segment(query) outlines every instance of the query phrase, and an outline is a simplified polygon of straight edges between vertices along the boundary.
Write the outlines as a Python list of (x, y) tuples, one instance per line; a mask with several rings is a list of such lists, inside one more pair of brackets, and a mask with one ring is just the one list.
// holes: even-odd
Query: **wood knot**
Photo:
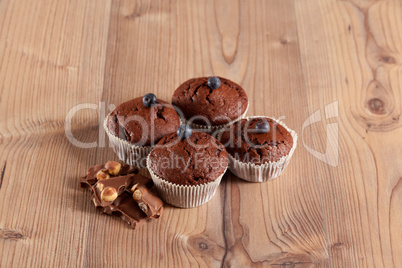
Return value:
[(385, 112), (385, 106), (384, 101), (378, 98), (372, 98), (374, 99), (370, 99), (367, 103), (367, 106), (372, 113), (377, 114), (384, 114)]
[(379, 61), (382, 62), (389, 64), (396, 64), (397, 62), (395, 58), (391, 56), (385, 55), (384, 56), (380, 56)]
[(9, 240), (17, 240), (22, 239), (24, 238), (23, 234), (20, 233), (15, 231), (9, 230), (4, 230), (0, 229), (0, 239)]
[(395, 109), (397, 106), (395, 102), (396, 98), (392, 89), (387, 89), (378, 81), (374, 79), (368, 84), (367, 89), (366, 97), (363, 105), (364, 113), (358, 114), (360, 113), (352, 112), (354, 117), (357, 121), (366, 131), (377, 132), (385, 132), (390, 131), (396, 128), (400, 127), (399, 119), (400, 111)]
[(285, 267), (290, 268), (302, 266), (304, 267), (305, 265), (309, 266), (313, 263), (309, 262), (297, 261), (298, 262), (292, 261), (286, 261), (282, 263), (274, 263), (273, 266)]
[(311, 266), (313, 263), (309, 256), (296, 254), (292, 254), (287, 252), (285, 252), (280, 255), (276, 255), (274, 258), (272, 265), (274, 267), (288, 267)]
[(129, 19), (127, 20), (135, 19), (141, 17), (141, 13), (139, 13), (135, 11), (133, 11), (133, 12), (129, 14), (124, 16), (124, 18)]
[(200, 242), (199, 244), (199, 248), (202, 250), (206, 250), (210, 247), (207, 246), (209, 245), (203, 242)]
[(216, 248), (216, 246), (207, 236), (200, 234), (198, 235), (197, 235), (189, 237), (188, 242), (188, 246), (192, 249), (198, 252), (202, 252), (204, 254), (208, 253), (207, 254), (215, 252)]
[(331, 247), (334, 249), (339, 249), (345, 246), (345, 244), (341, 242), (335, 242), (337, 243), (333, 243)]
[(287, 45), (289, 42), (285, 39), (282, 38), (280, 41), (281, 44), (283, 45)]

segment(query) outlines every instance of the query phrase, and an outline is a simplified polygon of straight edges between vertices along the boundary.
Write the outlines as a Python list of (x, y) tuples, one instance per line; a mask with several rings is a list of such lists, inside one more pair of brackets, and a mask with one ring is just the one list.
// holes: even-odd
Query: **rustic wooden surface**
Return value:
[[(183, 1), (75, 0), (0, 0), (0, 267), (174, 267), (211, 266), (234, 267), (268, 266), (299, 267), (402, 267), (402, 131), (401, 127), (402, 63), (402, 1), (349, 0)], [(81, 110), (73, 117), (72, 132), (78, 141), (99, 143), (96, 148), (80, 148), (72, 145), (65, 135), (65, 117), (72, 108), (81, 103), (114, 105), (151, 91), (169, 102), (175, 88), (188, 78), (213, 74), (223, 76), (242, 84), (251, 100), (248, 115), (285, 116), (284, 122), (299, 133), (299, 145), (285, 173), (277, 180), (260, 184), (246, 183), (228, 174), (211, 202), (199, 208), (185, 210), (167, 207), (162, 218), (145, 224), (134, 231), (118, 218), (99, 214), (93, 207), (88, 193), (78, 187), (77, 179), (89, 166), (116, 158), (111, 148), (104, 147), (105, 135), (99, 131), (99, 113), (92, 109)], [(312, 125), (313, 115), (316, 111), (322, 120)]]

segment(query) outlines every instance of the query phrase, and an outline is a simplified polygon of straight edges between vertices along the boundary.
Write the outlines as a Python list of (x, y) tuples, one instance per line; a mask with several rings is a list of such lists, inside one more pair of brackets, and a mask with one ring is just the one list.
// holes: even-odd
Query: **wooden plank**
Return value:
[[(1, 92), (0, 119), (0, 163), (2, 170), (0, 197), (0, 267), (24, 267), (28, 266), (53, 267), (82, 266), (85, 260), (84, 246), (87, 238), (87, 226), (90, 219), (88, 196), (83, 194), (77, 183), (77, 174), (82, 172), (91, 164), (95, 163), (94, 150), (80, 150), (69, 143), (64, 133), (64, 119), (70, 108), (80, 103), (90, 102), (97, 103), (101, 96), (110, 10), (110, 1), (104, 1), (101, 6), (98, 1), (0, 1), (0, 88)], [(97, 138), (97, 114), (89, 110), (83, 110), (74, 119), (74, 133), (78, 139), (90, 141)]]
[[(201, 1), (194, 9), (189, 2), (145, 1), (140, 2), (124, 1), (114, 1), (112, 5), (106, 62), (105, 81), (103, 99), (107, 104), (117, 105), (122, 102), (152, 91), (161, 99), (169, 101), (175, 88), (187, 78), (203, 75), (204, 71), (199, 69), (204, 61), (206, 65), (209, 60), (204, 60), (194, 51), (202, 45), (198, 43), (208, 41), (196, 28), (203, 26), (198, 17), (206, 13), (206, 6)], [(86, 248), (87, 252), (85, 265), (90, 267), (113, 263), (123, 266), (152, 266), (156, 267), (175, 266), (187, 267), (196, 265), (211, 266), (219, 265), (224, 253), (224, 242), (221, 230), (222, 216), (221, 201), (219, 195), (204, 207), (187, 210), (166, 207), (164, 215), (160, 219), (146, 223), (134, 231), (128, 228), (117, 219), (104, 216), (91, 220)], [(113, 151), (109, 148), (108, 157), (114, 157)], [(205, 43), (203, 50), (209, 46)]]
[[(328, 266), (329, 261), (326, 249), (326, 242), (315, 170), (302, 168), (313, 165), (314, 160), (300, 145), (286, 172), (278, 179), (268, 183), (258, 184), (245, 183), (233, 177), (226, 185), (225, 222), (225, 232), (228, 250), (224, 264), (235, 266), (273, 265), (308, 267), (312, 265)], [(260, 115), (285, 116), (284, 122), (300, 134), (302, 123), (308, 118), (307, 101), (304, 92), (293, 1), (272, 1), (268, 3), (263, 1), (248, 7), (242, 6), (239, 13), (250, 16), (240, 18), (241, 23), (240, 40), (248, 43), (250, 53), (247, 59), (247, 72), (244, 78), (243, 86), (252, 97), (250, 114)]]
[(400, 1), (295, 1), (303, 69), (309, 100), (308, 106), (311, 113), (318, 109), (324, 110), (325, 106), (336, 100), (339, 104), (339, 118), (327, 120), (314, 128), (313, 143), (320, 145), (325, 144), (325, 124), (338, 122), (339, 132), (339, 164), (336, 168), (316, 162), (320, 183), (331, 264), (337, 267), (398, 267), (401, 262), (402, 243), (397, 238), (401, 233), (401, 173), (400, 156), (402, 145), (399, 137), (401, 133), (399, 117), (401, 113), (401, 81), (400, 76), (402, 69), (399, 63), (401, 54), (402, 12)]

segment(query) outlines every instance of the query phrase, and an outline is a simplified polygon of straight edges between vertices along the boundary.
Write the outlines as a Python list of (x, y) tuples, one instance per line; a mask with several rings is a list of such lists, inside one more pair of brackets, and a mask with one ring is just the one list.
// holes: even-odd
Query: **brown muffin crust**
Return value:
[[(110, 132), (114, 135), (135, 145), (142, 146), (154, 145), (164, 136), (171, 133), (175, 133), (180, 124), (180, 119), (175, 109), (171, 105), (164, 101), (158, 99), (157, 104), (149, 108), (144, 106), (142, 100), (142, 96), (121, 104), (109, 115), (107, 125)], [(151, 135), (153, 128), (155, 134)]]
[(228, 161), (227, 152), (222, 144), (217, 140), (211, 136), (203, 132), (194, 132), (189, 139), (180, 140), (175, 133), (163, 137), (151, 152), (149, 158), (149, 166), (156, 175), (165, 180), (180, 185), (198, 185), (210, 182), (216, 180), (226, 169)]
[[(195, 116), (203, 116), (207, 118), (211, 125), (215, 126), (229, 123), (229, 122), (238, 118), (246, 111), (248, 104), (248, 99), (246, 94), (242, 87), (235, 83), (227, 79), (219, 77), (221, 81), (221, 86), (216, 89), (210, 89), (207, 84), (208, 79), (209, 77), (192, 78), (185, 82), (178, 87), (174, 93), (172, 100), (172, 104), (180, 109), (183, 113), (186, 119), (189, 120)], [(193, 120), (193, 123), (202, 125), (206, 125), (205, 120)]]
[[(231, 125), (229, 130), (224, 132), (223, 133), (220, 140), (225, 146), (229, 154), (241, 162), (249, 162), (258, 165), (264, 164), (264, 163), (277, 161), (282, 157), (289, 153), (293, 145), (293, 139), (290, 133), (281, 125), (269, 118), (262, 118), (243, 119), (238, 121)], [(257, 133), (255, 130), (255, 124), (265, 120), (269, 123), (270, 129), (267, 133)]]

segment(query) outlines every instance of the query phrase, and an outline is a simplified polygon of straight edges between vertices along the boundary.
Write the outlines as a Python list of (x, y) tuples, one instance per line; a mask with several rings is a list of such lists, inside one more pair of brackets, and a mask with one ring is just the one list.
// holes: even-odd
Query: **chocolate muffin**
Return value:
[(233, 174), (242, 179), (252, 182), (264, 182), (278, 177), (286, 168), (290, 160), (297, 145), (297, 134), (280, 121), (275, 119), (264, 116), (255, 116), (236, 121), (235, 123), (231, 124), (229, 128), (221, 133), (220, 140), (226, 148), (229, 154), (229, 169)]
[(176, 130), (180, 124), (180, 119), (175, 109), (165, 101), (158, 100), (151, 106), (147, 108), (144, 104), (143, 97), (139, 97), (121, 104), (108, 116), (107, 123), (108, 130), (114, 135), (130, 143), (139, 146), (147, 146), (156, 144), (162, 137), (168, 134), (176, 132)]
[(228, 155), (223, 145), (216, 139), (204, 132), (197, 132), (193, 133), (192, 129), (187, 125), (182, 125), (177, 129), (177, 133), (168, 135), (162, 138), (149, 155), (147, 159), (147, 167), (160, 196), (165, 202), (176, 207), (189, 208), (199, 206), (206, 203), (213, 197), (228, 166)]
[(176, 133), (165, 136), (160, 140), (149, 156), (149, 166), (157, 176), (167, 181), (180, 185), (196, 185), (208, 183), (215, 180), (224, 173), (228, 163), (227, 152), (221, 143), (210, 135), (203, 132), (194, 132), (189, 139), (180, 140)]
[[(172, 104), (180, 109), (186, 120), (190, 120), (192, 123), (205, 126), (208, 125), (208, 121), (211, 126), (221, 126), (241, 117), (247, 112), (248, 104), (248, 99), (246, 94), (242, 87), (235, 83), (227, 79), (219, 77), (202, 77), (191, 79), (185, 82), (178, 87), (174, 93), (172, 100)], [(206, 118), (204, 120), (198, 117)]]
[(250, 162), (259, 165), (264, 163), (277, 161), (282, 157), (289, 153), (293, 145), (293, 139), (290, 133), (281, 125), (269, 118), (264, 118), (254, 118), (249, 120), (245, 119), (240, 120), (231, 125), (229, 131), (223, 132), (221, 140), (226, 146), (227, 152), (237, 159), (243, 162)]
[(105, 119), (103, 126), (109, 138), (110, 144), (120, 160), (132, 166), (139, 166), (141, 175), (151, 176), (146, 168), (146, 159), (155, 144), (165, 135), (175, 132), (180, 123), (180, 119), (175, 109), (170, 105), (164, 101), (158, 100), (154, 94), (148, 93), (142, 97), (131, 100), (120, 105), (109, 115)]

